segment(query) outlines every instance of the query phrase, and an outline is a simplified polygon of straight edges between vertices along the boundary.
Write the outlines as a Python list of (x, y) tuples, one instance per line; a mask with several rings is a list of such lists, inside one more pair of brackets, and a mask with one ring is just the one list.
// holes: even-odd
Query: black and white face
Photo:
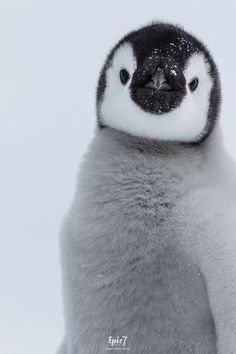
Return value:
[(218, 111), (220, 94), (218, 75), (214, 62), (206, 49), (197, 39), (175, 26), (162, 24), (154, 24), (127, 35), (113, 50), (108, 58), (100, 77), (97, 96), (98, 120), (101, 126), (114, 128), (136, 136), (165, 141), (196, 142), (208, 136), (214, 125)]

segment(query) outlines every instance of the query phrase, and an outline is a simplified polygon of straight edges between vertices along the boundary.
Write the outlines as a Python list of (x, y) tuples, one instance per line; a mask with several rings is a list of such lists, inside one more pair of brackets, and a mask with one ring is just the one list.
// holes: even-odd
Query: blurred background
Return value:
[(63, 318), (59, 255), (59, 232), (62, 220), (70, 204), (75, 187), (78, 165), (93, 135), (95, 123), (95, 91), (98, 74), (107, 52), (122, 35), (134, 28), (155, 19), (179, 23), (205, 41), (211, 50), (219, 67), (222, 81), (223, 101), (221, 118), (223, 126), (225, 145), (236, 160), (236, 143), (235, 139), (236, 121), (235, 105), (236, 99), (236, 41), (235, 0), (221, 2), (200, 0), (191, 2), (187, 0), (170, 1), (148, 0), (142, 2), (121, 0), (117, 1), (25, 0), (0, 0), (0, 203), (0, 353), (5, 354), (54, 354), (63, 336)]

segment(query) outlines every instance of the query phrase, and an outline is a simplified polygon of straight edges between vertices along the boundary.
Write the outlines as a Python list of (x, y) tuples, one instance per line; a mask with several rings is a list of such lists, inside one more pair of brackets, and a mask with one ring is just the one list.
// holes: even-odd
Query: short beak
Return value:
[(170, 85), (168, 83), (163, 70), (159, 67), (156, 71), (154, 75), (152, 75), (149, 81), (145, 83), (144, 87), (147, 88), (151, 89), (156, 90), (170, 91), (171, 89)]

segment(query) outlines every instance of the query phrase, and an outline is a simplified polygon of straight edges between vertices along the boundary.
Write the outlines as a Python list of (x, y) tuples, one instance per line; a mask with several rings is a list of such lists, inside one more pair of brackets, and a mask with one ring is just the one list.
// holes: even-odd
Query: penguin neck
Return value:
[(127, 133), (116, 130), (112, 128), (99, 128), (99, 133), (101, 132), (103, 136), (107, 140), (111, 140), (111, 143), (117, 147), (119, 147), (128, 151), (138, 151), (146, 153), (155, 153), (160, 156), (166, 156), (170, 158), (182, 158), (183, 154), (187, 158), (188, 155), (190, 159), (198, 158), (202, 157), (205, 161), (206, 158), (212, 158), (216, 157), (218, 159), (224, 150), (222, 142), (222, 137), (221, 128), (217, 125), (210, 135), (203, 142), (199, 143), (187, 143), (166, 141), (156, 140), (133, 136)]
[(118, 154), (121, 160), (126, 156), (134, 157), (135, 156), (141, 155), (154, 163), (158, 163), (158, 160), (168, 164), (172, 164), (177, 174), (185, 176), (195, 174), (199, 175), (199, 178), (210, 178), (224, 180), (227, 173), (236, 176), (234, 169), (234, 164), (226, 152), (222, 142), (222, 135), (220, 127), (217, 124), (215, 128), (211, 133), (206, 140), (198, 144), (192, 144), (174, 143), (151, 140), (132, 136), (126, 133), (118, 131), (114, 129), (108, 128), (99, 129), (100, 142), (106, 140), (105, 145), (102, 144), (106, 150), (109, 144), (109, 150), (112, 151), (114, 157)]

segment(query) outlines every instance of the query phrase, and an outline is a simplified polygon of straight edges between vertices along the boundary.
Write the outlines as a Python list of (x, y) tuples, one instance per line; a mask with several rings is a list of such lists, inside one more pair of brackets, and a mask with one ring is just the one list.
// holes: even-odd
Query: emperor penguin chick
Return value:
[(131, 354), (190, 354), (236, 354), (236, 205), (235, 166), (222, 146), (220, 130), (217, 121), (220, 103), (220, 84), (216, 66), (206, 47), (197, 39), (182, 29), (170, 24), (154, 23), (125, 35), (109, 54), (100, 75), (97, 92), (97, 126), (94, 138), (81, 166), (77, 190), (61, 235), (61, 246), (66, 334), (60, 354), (101, 354), (126, 350)]

